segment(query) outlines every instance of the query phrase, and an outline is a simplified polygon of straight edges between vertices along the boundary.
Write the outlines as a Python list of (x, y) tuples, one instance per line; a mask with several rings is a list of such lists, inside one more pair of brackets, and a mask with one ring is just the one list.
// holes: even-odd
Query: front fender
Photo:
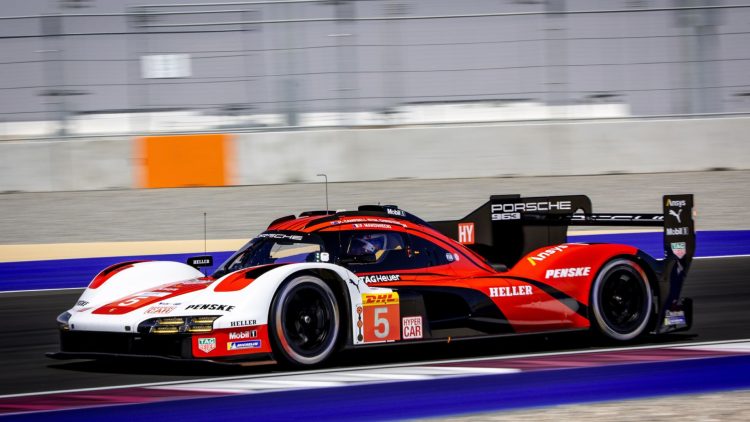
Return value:
[[(216, 300), (222, 303), (231, 303), (237, 305), (233, 312), (218, 319), (213, 323), (216, 329), (232, 328), (243, 322), (251, 321), (258, 325), (267, 325), (270, 308), (276, 293), (284, 281), (299, 273), (324, 271), (336, 277), (348, 296), (348, 303), (341, 303), (341, 315), (349, 315), (349, 321), (358, 321), (357, 309), (362, 305), (362, 294), (391, 292), (393, 290), (381, 288), (373, 288), (368, 286), (349, 270), (339, 265), (324, 263), (300, 263), (298, 264), (289, 264), (273, 268), (264, 272), (241, 289), (229, 291), (219, 287), (223, 281), (228, 280), (234, 274), (249, 270), (243, 270), (227, 275), (218, 281), (209, 289)], [(355, 324), (351, 324), (353, 342), (358, 344), (357, 335), (357, 328)]]
[(166, 284), (203, 277), (202, 273), (194, 268), (182, 263), (169, 261), (146, 261), (142, 262), (128, 262), (114, 265), (104, 270), (98, 274), (84, 291), (75, 305), (72, 309), (78, 311), (82, 309), (101, 306), (132, 294)]

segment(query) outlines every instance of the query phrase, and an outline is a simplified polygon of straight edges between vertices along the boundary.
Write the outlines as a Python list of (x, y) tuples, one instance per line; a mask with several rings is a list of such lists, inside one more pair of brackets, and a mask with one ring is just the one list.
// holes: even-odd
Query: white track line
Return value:
[[(273, 373), (187, 380), (109, 386), (103, 387), (45, 391), (6, 395), (0, 395), (0, 399), (18, 397), (26, 397), (51, 394), (78, 393), (128, 388), (179, 388), (179, 386), (188, 384), (253, 380), (266, 382), (270, 379), (285, 378), (306, 375), (339, 373), (352, 371), (365, 372), (395, 369), (406, 371), (411, 368), (450, 363), (463, 363), (536, 357), (563, 356), (577, 354), (588, 354), (630, 350), (643, 350), (665, 348), (690, 348), (708, 346), (720, 346), (710, 350), (721, 350), (728, 346), (738, 348), (742, 351), (750, 348), (750, 338), (737, 340), (684, 343), (678, 343), (666, 345), (651, 345), (635, 347), (620, 347), (590, 350), (559, 352), (533, 353), (504, 356), (497, 356), (478, 358), (469, 358), (416, 362), (404, 364), (386, 365), (376, 365), (346, 368), (337, 368), (299, 371), (284, 373)], [(494, 368), (500, 371), (513, 370), (510, 368)], [(487, 373), (486, 367), (477, 372)]]

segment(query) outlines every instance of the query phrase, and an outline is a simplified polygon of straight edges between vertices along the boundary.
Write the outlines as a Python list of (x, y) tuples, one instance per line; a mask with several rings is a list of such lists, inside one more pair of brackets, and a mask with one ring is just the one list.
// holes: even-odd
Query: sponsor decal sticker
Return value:
[(387, 208), (386, 207), (386, 212), (390, 215), (403, 216), (401, 217), (405, 216), (405, 212), (399, 209)]
[(669, 211), (669, 215), (674, 216), (678, 223), (678, 224), (682, 224), (681, 219), (681, 214), (683, 210), (684, 209), (680, 209), (677, 211), (670, 209)]
[(687, 201), (683, 200), (675, 200), (667, 199), (666, 204), (666, 206), (671, 207), (683, 207), (687, 205)]
[(150, 314), (168, 314), (175, 310), (178, 307), (174, 306), (153, 306), (149, 308), (143, 313)]
[(671, 311), (667, 310), (665, 314), (664, 325), (686, 325), (687, 323), (684, 313), (684, 311)]
[(262, 233), (257, 236), (259, 238), (268, 238), (288, 240), (294, 240), (298, 241), (303, 239), (303, 236), (299, 235), (291, 235), (279, 233)]
[(558, 252), (562, 251), (569, 247), (566, 245), (559, 245), (552, 248), (546, 250), (534, 256), (528, 257), (527, 260), (532, 266), (536, 266), (536, 263), (544, 261), (546, 258)]
[(228, 335), (229, 340), (242, 340), (246, 339), (255, 338), (257, 337), (257, 330), (247, 330), (249, 331), (235, 332), (230, 332)]
[(689, 228), (687, 227), (678, 227), (674, 228), (667, 228), (666, 230), (666, 234), (672, 236), (689, 235)]
[(208, 354), (216, 348), (216, 338), (199, 338), (198, 341), (198, 346), (199, 350), (203, 351), (203, 352)]
[(375, 275), (363, 276), (359, 278), (361, 282), (370, 283), (388, 282), (395, 281), (400, 281), (400, 275), (396, 274), (378, 274), (380, 275)]
[(572, 201), (542, 201), (540, 202), (527, 202), (513, 203), (493, 204), (491, 208), (492, 216), (492, 221), (513, 220), (519, 220), (522, 212), (542, 213), (552, 211), (572, 211)]
[(404, 340), (411, 339), (419, 339), (423, 338), (423, 333), (422, 316), (414, 316), (412, 317), (406, 317), (402, 318), (402, 337)]
[(545, 277), (546, 279), (555, 278), (563, 278), (582, 277), (590, 275), (591, 267), (575, 267), (571, 268), (551, 269), (546, 270)]
[(391, 229), (392, 225), (380, 223), (365, 223), (361, 224), (353, 224), (353, 228), (367, 228), (386, 229)]
[(385, 293), (373, 294), (367, 293), (362, 295), (363, 301), (364, 306), (373, 306), (381, 304), (399, 304), (399, 295), (395, 292), (390, 293)]
[(400, 324), (401, 322), (400, 317), (399, 296), (395, 291), (390, 293), (370, 293), (362, 294), (363, 310), (362, 314), (363, 326), (363, 339), (365, 343), (374, 342), (395, 341), (399, 340), (401, 335)]
[(677, 257), (681, 259), (682, 258), (686, 255), (686, 242), (672, 242), (670, 246), (672, 251)]
[(211, 304), (193, 304), (188, 306), (184, 309), (189, 310), (204, 310), (223, 311), (230, 312), (236, 307), (231, 305)]
[(79, 300), (76, 304), (76, 306), (81, 306), (81, 307), (85, 306), (89, 304), (89, 302), (83, 300)]
[(468, 223), (458, 223), (458, 237), (459, 243), (464, 244), (475, 244), (475, 226), (473, 222)]
[(257, 325), (256, 320), (244, 320), (240, 321), (234, 321), (230, 322), (230, 327), (236, 327), (253, 326)]
[(248, 340), (250, 341), (230, 342), (227, 343), (227, 350), (229, 351), (233, 350), (256, 349), (261, 348), (262, 342), (261, 340)]
[(489, 294), (491, 298), (500, 297), (523, 296), (527, 296), (533, 294), (532, 286), (525, 285), (523, 286), (499, 287), (489, 287)]

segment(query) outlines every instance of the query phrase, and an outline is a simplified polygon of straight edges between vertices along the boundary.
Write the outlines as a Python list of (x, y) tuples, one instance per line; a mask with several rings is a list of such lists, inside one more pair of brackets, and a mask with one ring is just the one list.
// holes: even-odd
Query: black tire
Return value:
[(286, 281), (277, 292), (271, 307), (269, 318), (270, 336), (274, 344), (274, 352), (280, 363), (295, 366), (308, 366), (322, 363), (335, 352), (342, 325), (340, 318), (339, 306), (334, 293), (324, 281), (312, 275), (302, 275)]
[(629, 341), (641, 336), (649, 326), (652, 313), (653, 299), (653, 293), (648, 278), (640, 266), (628, 259), (616, 259), (607, 263), (600, 271), (592, 285), (591, 298), (591, 326), (606, 338), (617, 341)]

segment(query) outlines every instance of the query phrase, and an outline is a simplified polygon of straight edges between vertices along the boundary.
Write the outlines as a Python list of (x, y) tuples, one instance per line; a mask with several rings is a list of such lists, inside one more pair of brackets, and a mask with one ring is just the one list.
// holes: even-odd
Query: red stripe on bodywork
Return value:
[(125, 314), (153, 303), (169, 299), (178, 296), (204, 289), (216, 280), (212, 278), (204, 277), (191, 280), (168, 284), (163, 285), (150, 290), (140, 292), (123, 298), (99, 308), (92, 312), (94, 314), (117, 315)]
[(93, 289), (97, 288), (103, 284), (110, 278), (116, 274), (128, 268), (133, 267), (136, 263), (147, 262), (142, 260), (137, 261), (130, 261), (118, 263), (110, 266), (106, 268), (96, 275), (90, 284), (89, 284), (88, 288)]

